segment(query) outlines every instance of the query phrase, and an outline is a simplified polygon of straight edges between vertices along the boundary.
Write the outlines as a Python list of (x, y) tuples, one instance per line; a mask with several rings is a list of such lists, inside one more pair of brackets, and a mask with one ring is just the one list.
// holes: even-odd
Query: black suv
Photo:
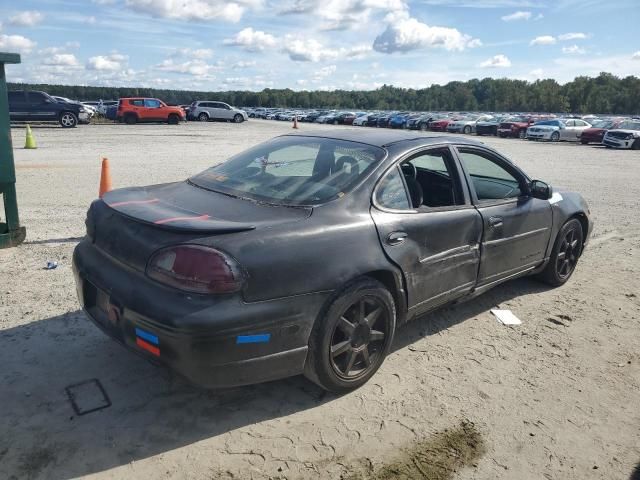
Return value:
[(20, 90), (8, 92), (9, 110), (11, 121), (25, 121), (23, 122), (35, 121), (39, 122), (46, 121), (58, 122), (64, 128), (70, 128), (74, 127), (79, 123), (89, 123), (89, 114), (82, 104), (78, 103), (73, 103), (59, 102), (46, 93), (38, 91), (28, 91)]

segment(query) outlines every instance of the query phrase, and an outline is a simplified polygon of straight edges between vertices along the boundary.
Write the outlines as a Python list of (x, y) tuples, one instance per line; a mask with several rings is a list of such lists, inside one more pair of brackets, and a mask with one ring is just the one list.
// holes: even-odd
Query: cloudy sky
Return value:
[(640, 75), (640, 5), (639, 0), (452, 0), (25, 0), (0, 2), (0, 51), (21, 52), (23, 64), (8, 67), (9, 81), (95, 85), (134, 86), (208, 90), (281, 88), (306, 89), (372, 89), (384, 84), (416, 88), (470, 78), (503, 77), (527, 79), (554, 78), (563, 83), (578, 75), (595, 75), (604, 70), (619, 75)]

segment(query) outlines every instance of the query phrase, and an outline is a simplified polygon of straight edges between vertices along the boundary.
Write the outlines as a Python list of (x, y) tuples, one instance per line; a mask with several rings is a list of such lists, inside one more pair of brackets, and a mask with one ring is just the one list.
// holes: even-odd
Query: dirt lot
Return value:
[[(423, 317), (399, 332), (392, 353), (376, 376), (362, 389), (342, 397), (328, 395), (301, 378), (214, 393), (195, 389), (119, 346), (93, 327), (78, 308), (70, 266), (73, 247), (83, 233), (86, 207), (97, 194), (101, 156), (109, 156), (116, 187), (180, 180), (257, 142), (291, 130), (289, 123), (254, 121), (239, 125), (221, 123), (180, 125), (89, 126), (72, 129), (35, 128), (38, 150), (15, 149), (21, 219), (29, 232), (25, 245), (0, 252), (0, 478), (64, 479), (85, 476), (96, 478), (299, 478), (614, 479), (628, 479), (640, 458), (640, 153), (564, 144), (540, 144), (516, 140), (486, 138), (486, 142), (509, 156), (533, 176), (582, 192), (589, 202), (597, 225), (592, 240), (569, 284), (554, 290), (528, 279), (508, 283), (468, 303)], [(64, 387), (93, 378), (100, 379), (113, 406), (81, 417), (74, 414)], [(512, 309), (524, 322), (518, 327), (500, 326), (488, 311), (497, 305)], [(24, 128), (12, 131), (16, 148), (24, 144)], [(47, 260), (58, 260), (57, 270), (43, 270)]]

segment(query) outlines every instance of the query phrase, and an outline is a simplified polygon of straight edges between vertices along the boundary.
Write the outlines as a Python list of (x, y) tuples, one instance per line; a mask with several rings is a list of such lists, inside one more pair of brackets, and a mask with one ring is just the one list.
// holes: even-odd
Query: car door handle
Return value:
[(494, 216), (489, 218), (489, 223), (490, 227), (497, 228), (502, 227), (503, 225), (503, 218), (498, 216)]
[(398, 231), (399, 232), (393, 232), (388, 235), (387, 240), (387, 244), (393, 246), (398, 245), (403, 243), (407, 237), (407, 233)]

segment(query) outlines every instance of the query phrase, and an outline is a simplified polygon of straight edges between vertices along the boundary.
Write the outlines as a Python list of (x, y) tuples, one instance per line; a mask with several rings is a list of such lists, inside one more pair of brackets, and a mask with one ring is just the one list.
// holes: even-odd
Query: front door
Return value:
[(465, 170), (473, 199), (478, 211), (482, 215), (483, 229), (481, 248), (481, 259), (478, 280), (478, 287), (487, 286), (523, 272), (533, 269), (543, 261), (551, 233), (552, 219), (552, 209), (549, 201), (537, 199), (529, 195), (528, 178), (511, 163), (492, 152), (481, 147), (459, 146), (457, 149), (460, 162)]
[(403, 270), (407, 287), (409, 308), (412, 313), (420, 313), (465, 294), (475, 286), (479, 261), (479, 245), (482, 228), (481, 218), (461, 184), (461, 173), (448, 146), (421, 151), (390, 170), (376, 188), (371, 213), (377, 228), (381, 244), (388, 257)]
[(54, 108), (52, 98), (41, 92), (27, 92), (28, 97), (27, 100), (27, 108), (28, 116), (27, 120), (34, 121), (49, 121), (56, 120), (58, 115), (58, 110)]

